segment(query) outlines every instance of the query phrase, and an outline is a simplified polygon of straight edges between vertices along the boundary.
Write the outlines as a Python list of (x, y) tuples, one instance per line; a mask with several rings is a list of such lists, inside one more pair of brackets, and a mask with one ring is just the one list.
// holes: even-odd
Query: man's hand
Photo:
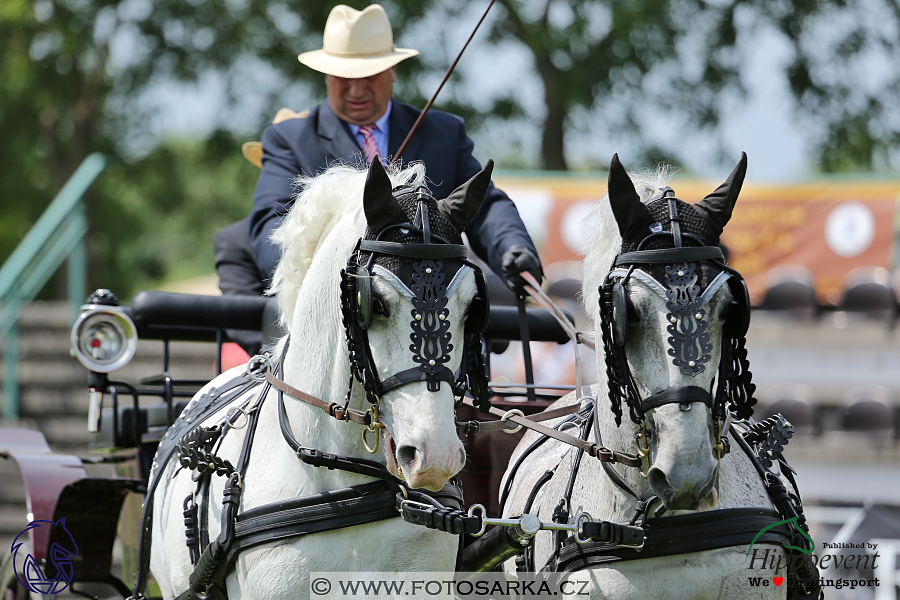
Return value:
[(527, 295), (523, 288), (526, 284), (525, 280), (518, 274), (524, 271), (529, 271), (539, 283), (542, 279), (542, 267), (539, 259), (527, 246), (520, 244), (515, 244), (508, 249), (504, 254), (502, 258), (502, 268), (507, 284), (518, 296), (522, 296)]

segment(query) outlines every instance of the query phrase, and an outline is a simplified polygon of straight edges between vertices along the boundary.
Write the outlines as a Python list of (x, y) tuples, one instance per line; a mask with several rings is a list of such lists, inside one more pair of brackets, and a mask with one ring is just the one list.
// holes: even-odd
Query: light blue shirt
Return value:
[[(374, 123), (376, 127), (372, 134), (376, 144), (379, 156), (386, 160), (388, 155), (389, 119), (392, 107), (392, 100), (389, 100), (387, 108), (383, 116)], [(360, 131), (360, 127), (354, 124), (348, 123), (349, 127), (360, 147), (364, 145), (364, 137)]]

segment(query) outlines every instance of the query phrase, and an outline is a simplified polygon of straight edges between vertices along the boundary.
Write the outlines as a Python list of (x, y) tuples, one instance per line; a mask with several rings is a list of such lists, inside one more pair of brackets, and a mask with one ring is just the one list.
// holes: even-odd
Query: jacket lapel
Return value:
[(348, 126), (333, 113), (328, 103), (323, 102), (320, 109), (317, 133), (322, 143), (322, 148), (328, 157), (328, 163), (340, 160), (355, 163), (359, 161), (362, 154), (361, 149), (350, 131)]

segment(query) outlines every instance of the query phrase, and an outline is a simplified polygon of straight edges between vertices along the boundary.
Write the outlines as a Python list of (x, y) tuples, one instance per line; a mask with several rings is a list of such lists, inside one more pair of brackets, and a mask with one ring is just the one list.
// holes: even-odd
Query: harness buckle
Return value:
[(327, 412), (331, 416), (337, 420), (349, 420), (349, 412), (346, 407), (338, 403), (331, 403), (328, 408)]
[[(367, 451), (371, 454), (376, 453), (379, 447), (380, 441), (380, 437), (378, 434), (378, 430), (385, 427), (384, 424), (379, 421), (378, 410), (378, 405), (374, 404), (365, 412), (370, 418), (370, 423), (366, 425), (361, 434), (363, 443)], [(371, 433), (376, 434), (374, 446), (370, 446), (367, 435)]]

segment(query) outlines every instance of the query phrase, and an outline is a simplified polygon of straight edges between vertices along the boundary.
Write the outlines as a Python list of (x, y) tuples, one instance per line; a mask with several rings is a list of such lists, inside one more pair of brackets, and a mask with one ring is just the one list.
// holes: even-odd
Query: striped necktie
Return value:
[(359, 130), (364, 139), (362, 149), (368, 163), (371, 163), (374, 158), (378, 153), (377, 145), (373, 133), (378, 127), (374, 124), (370, 124), (368, 125), (360, 126)]

